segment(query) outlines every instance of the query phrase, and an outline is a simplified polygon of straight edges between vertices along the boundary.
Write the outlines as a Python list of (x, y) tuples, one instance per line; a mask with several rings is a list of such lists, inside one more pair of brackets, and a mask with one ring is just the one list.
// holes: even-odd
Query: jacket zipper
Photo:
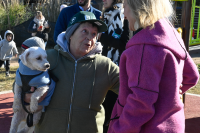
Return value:
[(71, 118), (72, 102), (73, 98), (73, 94), (75, 83), (75, 77), (76, 73), (77, 61), (75, 61), (75, 67), (74, 78), (72, 91), (71, 98), (71, 102), (70, 106), (69, 117), (68, 126), (67, 133), (69, 133), (69, 129)]
[[(71, 98), (70, 108), (69, 115), (68, 126), (67, 133), (69, 133), (69, 129), (71, 118), (72, 102), (73, 98), (73, 94), (75, 83), (75, 79), (77, 64), (77, 62), (82, 59), (88, 56), (84, 56), (80, 58), (77, 60), (75, 59), (73, 55), (69, 52), (68, 53), (75, 61), (75, 67), (74, 78), (72, 91)], [(89, 104), (89, 106), (90, 106), (90, 105)]]

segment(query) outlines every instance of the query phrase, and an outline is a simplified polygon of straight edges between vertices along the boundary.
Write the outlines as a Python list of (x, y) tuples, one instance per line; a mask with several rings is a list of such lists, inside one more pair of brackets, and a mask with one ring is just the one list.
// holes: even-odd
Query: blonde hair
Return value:
[(39, 18), (39, 17), (43, 18), (42, 12), (41, 11), (37, 11), (36, 13), (36, 17)]
[(168, 18), (173, 17), (174, 11), (171, 2), (171, 0), (127, 0), (127, 4), (128, 4), (132, 12), (135, 17), (136, 21), (139, 25), (140, 27), (145, 28), (148, 26), (150, 26), (150, 29), (154, 28), (154, 23), (160, 19), (164, 18)]

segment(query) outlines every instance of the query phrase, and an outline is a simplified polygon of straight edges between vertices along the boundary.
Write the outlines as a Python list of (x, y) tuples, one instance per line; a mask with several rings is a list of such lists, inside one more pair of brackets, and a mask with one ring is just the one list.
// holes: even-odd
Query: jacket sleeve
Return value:
[(119, 93), (119, 67), (109, 59), (108, 60), (108, 65), (109, 63), (108, 70), (108, 74), (110, 82), (109, 81), (111, 88), (109, 89), (117, 94)]
[[(134, 48), (129, 48), (129, 54), (122, 54), (120, 64), (120, 72), (124, 72), (120, 74), (120, 78), (122, 78), (125, 80), (120, 81), (120, 89), (122, 86), (122, 88), (126, 87), (127, 91), (123, 93), (128, 93), (127, 97), (126, 98), (126, 103), (123, 108), (119, 118), (114, 120), (113, 121), (112, 127), (109, 127), (112, 129), (113, 133), (131, 133), (129, 132), (139, 133), (141, 130), (142, 126), (146, 123), (151, 119), (152, 119), (155, 114), (155, 109), (154, 105), (156, 102), (158, 97), (159, 89), (159, 85), (161, 78), (164, 66), (163, 56), (155, 57), (158, 56), (153, 53), (152, 53), (147, 50), (145, 52), (144, 45), (142, 49), (141, 45), (137, 46), (132, 47)], [(127, 74), (127, 76), (123, 76), (123, 74)], [(158, 51), (158, 55), (161, 55), (160, 54)], [(137, 48), (133, 49), (135, 48), (134, 47), (139, 47)]]
[[(43, 32), (44, 33), (49, 33), (51, 30), (51, 26), (48, 22), (49, 28), (45, 28)], [(44, 25), (44, 24), (43, 23), (43, 25)]]
[(14, 55), (19, 53), (18, 52), (16, 45), (15, 43), (13, 46), (13, 51)]
[(119, 38), (114, 38), (113, 36), (108, 34), (102, 33), (100, 40), (100, 42), (104, 45), (105, 45), (116, 48), (117, 49), (119, 49), (123, 51), (125, 50), (126, 43), (128, 42), (129, 38), (129, 31), (128, 22), (129, 21), (125, 20), (124, 21), (123, 31), (120, 38), (118, 39)]
[(102, 12), (98, 10), (93, 7), (94, 9), (93, 8), (93, 13), (96, 17), (96, 19), (100, 20), (101, 13)]
[(199, 79), (199, 73), (196, 65), (188, 53), (187, 54), (187, 59), (185, 61), (183, 72), (183, 78), (182, 85), (183, 85), (181, 89), (182, 91), (182, 93), (184, 93), (193, 86), (196, 85)]
[(44, 33), (49, 33), (51, 31), (51, 27), (47, 28), (45, 28), (43, 32)]
[(29, 23), (28, 32), (31, 33), (36, 33), (37, 32), (37, 28), (35, 29), (33, 29), (33, 25), (37, 23), (33, 22), (35, 21), (31, 21), (30, 25)]
[(65, 14), (65, 10), (66, 10), (68, 9), (64, 8), (59, 15), (57, 20), (56, 23), (54, 31), (54, 42), (56, 43), (57, 38), (59, 34), (67, 29), (67, 25), (68, 23), (67, 18), (67, 14)]

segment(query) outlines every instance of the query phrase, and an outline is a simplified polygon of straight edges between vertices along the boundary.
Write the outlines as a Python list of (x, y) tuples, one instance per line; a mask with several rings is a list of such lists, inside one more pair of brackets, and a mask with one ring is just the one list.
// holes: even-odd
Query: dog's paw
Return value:
[(13, 103), (13, 109), (14, 113), (19, 112), (21, 110), (22, 106), (20, 105), (14, 105)]
[(32, 113), (36, 112), (37, 108), (38, 110), (38, 105), (37, 104), (33, 104), (30, 106), (30, 110)]

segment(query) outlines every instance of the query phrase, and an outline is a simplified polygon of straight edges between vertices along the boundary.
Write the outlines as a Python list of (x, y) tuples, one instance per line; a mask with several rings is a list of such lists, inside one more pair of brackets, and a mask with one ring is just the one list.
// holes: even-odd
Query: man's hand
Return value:
[[(27, 103), (30, 103), (31, 99), (32, 93), (29, 93), (25, 95), (25, 99), (23, 100)], [(47, 94), (47, 92), (45, 93), (44, 94), (39, 100), (38, 103), (42, 101), (43, 101)], [(35, 88), (33, 87), (32, 86), (30, 91), (33, 92), (34, 92)]]
[(17, 54), (15, 54), (16, 59), (17, 58)]

